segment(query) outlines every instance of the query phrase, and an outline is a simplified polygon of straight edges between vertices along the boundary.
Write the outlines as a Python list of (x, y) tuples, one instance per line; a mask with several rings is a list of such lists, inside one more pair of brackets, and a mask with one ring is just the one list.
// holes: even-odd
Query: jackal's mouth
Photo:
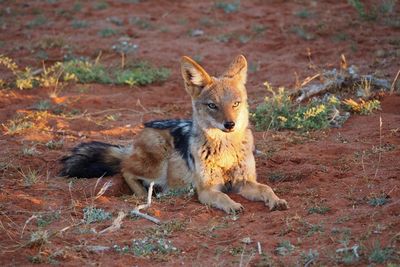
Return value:
[(220, 130), (226, 133), (231, 133), (235, 131), (235, 129), (227, 129), (225, 128)]

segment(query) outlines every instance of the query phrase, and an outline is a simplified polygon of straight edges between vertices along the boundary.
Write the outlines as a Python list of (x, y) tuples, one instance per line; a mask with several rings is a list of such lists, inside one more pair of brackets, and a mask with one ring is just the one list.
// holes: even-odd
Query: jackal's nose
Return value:
[(228, 130), (232, 130), (234, 128), (235, 124), (233, 121), (229, 121), (224, 123), (224, 127)]

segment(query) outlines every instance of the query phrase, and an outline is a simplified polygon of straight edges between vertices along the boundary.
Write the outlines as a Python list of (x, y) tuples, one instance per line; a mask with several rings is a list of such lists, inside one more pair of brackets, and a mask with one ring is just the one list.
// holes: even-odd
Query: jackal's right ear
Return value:
[(212, 81), (211, 77), (208, 74), (202, 67), (193, 60), (187, 56), (183, 56), (181, 62), (181, 70), (187, 92), (191, 95), (192, 98), (196, 98), (201, 92), (203, 88), (210, 84)]

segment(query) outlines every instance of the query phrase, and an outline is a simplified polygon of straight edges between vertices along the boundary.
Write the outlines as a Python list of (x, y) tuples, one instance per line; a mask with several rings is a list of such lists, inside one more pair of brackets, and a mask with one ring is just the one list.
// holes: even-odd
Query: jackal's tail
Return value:
[(120, 164), (123, 158), (127, 156), (130, 149), (110, 144), (99, 142), (89, 142), (87, 143), (82, 143), (75, 147), (70, 155), (62, 158), (61, 162), (63, 165), (60, 175), (63, 176), (83, 178), (92, 178), (104, 176), (109, 176), (118, 173), (120, 170)]

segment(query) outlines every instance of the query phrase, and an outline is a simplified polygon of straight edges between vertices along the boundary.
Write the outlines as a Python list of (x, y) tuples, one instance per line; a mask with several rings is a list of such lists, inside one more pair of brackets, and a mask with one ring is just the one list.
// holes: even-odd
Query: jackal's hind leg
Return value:
[(286, 200), (279, 198), (268, 185), (263, 184), (256, 182), (251, 181), (247, 181), (243, 186), (239, 194), (248, 199), (254, 201), (263, 201), (269, 206), (270, 210), (286, 210), (288, 207)]
[(128, 172), (123, 172), (123, 176), (126, 182), (135, 195), (139, 197), (145, 197), (147, 194), (146, 190), (139, 180), (136, 178), (138, 177)]

